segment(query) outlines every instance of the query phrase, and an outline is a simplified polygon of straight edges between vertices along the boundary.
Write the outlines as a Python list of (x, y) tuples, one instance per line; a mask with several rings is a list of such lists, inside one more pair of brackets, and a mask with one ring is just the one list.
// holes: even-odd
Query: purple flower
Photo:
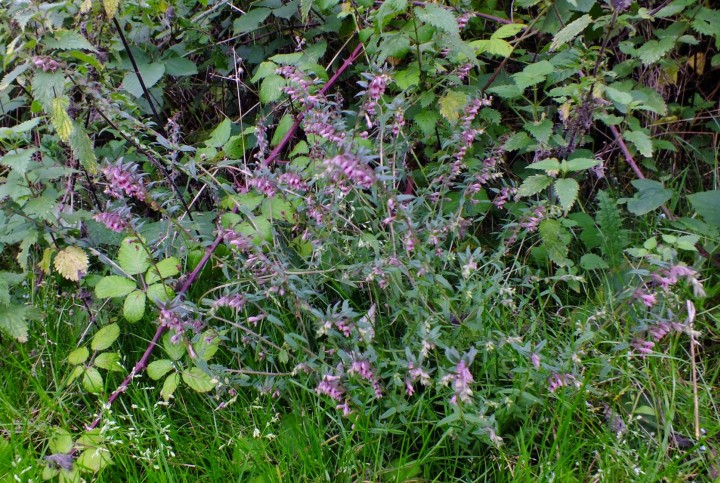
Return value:
[(341, 383), (341, 377), (336, 375), (326, 374), (316, 388), (316, 392), (321, 395), (326, 395), (335, 400), (342, 403), (343, 397), (345, 390)]
[(533, 366), (537, 369), (539, 369), (541, 364), (541, 360), (540, 356), (536, 353), (532, 353), (530, 357), (531, 362)]
[(128, 196), (133, 197), (141, 201), (145, 201), (146, 197), (146, 191), (140, 176), (136, 174), (137, 166), (131, 163), (124, 164), (120, 163), (116, 165), (110, 165), (104, 168), (103, 172), (109, 183), (104, 192), (118, 199), (123, 199), (123, 192)]
[(128, 223), (121, 216), (120, 212), (104, 212), (98, 214), (93, 217), (94, 220), (105, 225), (109, 229), (116, 232), (120, 233), (127, 227)]
[(567, 373), (563, 374), (553, 373), (548, 380), (548, 387), (550, 392), (553, 393), (562, 387), (573, 385), (578, 386), (579, 384), (576, 378), (571, 374)]
[(228, 296), (224, 296), (216, 300), (212, 305), (213, 308), (222, 307), (228, 307), (233, 309), (237, 311), (242, 310), (247, 301), (243, 295), (237, 294)]
[(634, 295), (636, 299), (642, 301), (643, 304), (648, 307), (653, 307), (657, 302), (656, 295), (647, 293), (641, 290), (637, 290)]
[(637, 338), (632, 341), (631, 345), (642, 357), (646, 357), (648, 355), (653, 353), (654, 342), (644, 340)]
[(363, 163), (357, 156), (347, 153), (338, 155), (332, 158), (325, 160), (324, 164), (331, 170), (340, 171), (350, 180), (363, 188), (369, 188), (374, 184), (375, 178), (374, 174), (371, 168)]

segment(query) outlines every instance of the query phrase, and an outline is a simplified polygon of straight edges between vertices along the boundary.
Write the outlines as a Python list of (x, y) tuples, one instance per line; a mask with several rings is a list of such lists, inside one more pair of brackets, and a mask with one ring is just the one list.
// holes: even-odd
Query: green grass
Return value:
[[(677, 337), (666, 354), (644, 359), (609, 353), (604, 347), (609, 341), (592, 339), (578, 346), (569, 327), (541, 317), (531, 328), (572, 348), (583, 354), (587, 380), (601, 382), (575, 391), (560, 391), (533, 405), (523, 399), (531, 396), (508, 392), (502, 427), (503, 444), (496, 448), (486, 444), (468, 443), (450, 426), (437, 425), (436, 402), (424, 394), (414, 399), (409, 409), (378, 421), (366, 415), (353, 420), (342, 418), (334, 408), (301, 384), (291, 385), (279, 400), (241, 389), (233, 403), (219, 410), (220, 400), (180, 388), (169, 404), (159, 403), (159, 384), (146, 377), (137, 378), (103, 421), (113, 463), (94, 477), (94, 481), (190, 482), (201, 481), (275, 482), (288, 481), (384, 481), (597, 481), (677, 481), (705, 479), (719, 463), (715, 454), (720, 428), (720, 413), (714, 399), (719, 369), (700, 360), (698, 401), (703, 438), (679, 448), (677, 436), (693, 439), (694, 401), (686, 339)], [(99, 410), (98, 398), (67, 384), (67, 355), (76, 347), (89, 322), (82, 311), (48, 289), (40, 289), (34, 302), (45, 307), (47, 318), (33, 326), (31, 339), (22, 345), (3, 338), (3, 356), (0, 360), (0, 472), (7, 481), (40, 481), (53, 428), (62, 427), (77, 436)], [(133, 335), (123, 334), (123, 347), (129, 347), (126, 368), (142, 353), (154, 327), (134, 324)], [(611, 427), (605, 401), (616, 401), (612, 411), (624, 420), (629, 430), (619, 437)], [(492, 361), (487, 359), (481, 385), (492, 385)], [(112, 374), (105, 381), (107, 393), (120, 382), (124, 374)], [(513, 324), (514, 320), (495, 320), (493, 324)], [(588, 306), (575, 313), (591, 313)]]

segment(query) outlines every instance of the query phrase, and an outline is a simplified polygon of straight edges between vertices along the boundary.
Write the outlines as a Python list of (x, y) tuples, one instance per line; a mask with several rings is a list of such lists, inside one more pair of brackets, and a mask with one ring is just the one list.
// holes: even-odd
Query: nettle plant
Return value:
[[(717, 244), (719, 190), (712, 189), (686, 196), (670, 174), (686, 143), (702, 163), (709, 163), (710, 135), (688, 140), (661, 130), (685, 117), (699, 117), (711, 107), (701, 95), (688, 104), (676, 98), (681, 65), (693, 57), (698, 74), (701, 49), (716, 50), (720, 32), (712, 10), (684, 0), (653, 9), (624, 2), (518, 2), (502, 6), (470, 1), (459, 6), (405, 2), (261, 2), (246, 6), (244, 15), (226, 19), (227, 10), (188, 0), (163, 11), (160, 2), (68, 2), (46, 6), (14, 2), (2, 27), (4, 76), (0, 85), (4, 124), (0, 131), (4, 183), (0, 188), (0, 241), (26, 274), (37, 259), (43, 274), (96, 297), (82, 297), (89, 312), (114, 307), (116, 318), (96, 332), (89, 350), (82, 346), (68, 357), (70, 375), (109, 407), (143, 369), (162, 384), (159, 397), (169, 402), (181, 381), (194, 391), (211, 393), (221, 408), (233, 403), (239, 388), (252, 387), (269, 398), (282, 398), (290, 385), (308, 389), (342, 422), (365, 418), (382, 427), (418, 416), (437, 423), (468, 447), (502, 444), (505, 429), (547, 399), (593, 385), (582, 359), (589, 341), (611, 328), (595, 313), (567, 344), (544, 339), (539, 307), (573, 305), (590, 283), (625, 297), (627, 314), (649, 309), (637, 327), (620, 335), (634, 355), (646, 355), (671, 330), (697, 337), (690, 325), (705, 291), (698, 267), (688, 265), (698, 248)], [(150, 323), (157, 327), (151, 343), (120, 386), (107, 395), (99, 370), (119, 371), (120, 353), (104, 352), (123, 330)], [(22, 342), (32, 310), (9, 296), (21, 274), (0, 287), (0, 327)], [(664, 217), (640, 250), (624, 226), (622, 205), (635, 217), (664, 211)], [(97, 470), (107, 461), (76, 459), (80, 442), (50, 447), (62, 471)], [(298, 38), (279, 34), (286, 23), (304, 28)], [(674, 216), (672, 210), (691, 208), (703, 219)], [(620, 198), (628, 178), (636, 190), (631, 198)], [(89, 427), (95, 432), (104, 418), (102, 410)], [(167, 354), (150, 361), (157, 345)], [(676, 319), (686, 309), (686, 325)]]

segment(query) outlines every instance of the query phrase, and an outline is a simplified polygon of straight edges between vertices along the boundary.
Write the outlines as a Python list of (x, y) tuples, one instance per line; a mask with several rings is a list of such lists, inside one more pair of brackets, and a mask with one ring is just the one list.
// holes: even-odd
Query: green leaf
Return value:
[(8, 127), (0, 127), (0, 140), (5, 139), (12, 138), (20, 134), (28, 132), (36, 127), (43, 120), (39, 117), (34, 118), (23, 122), (15, 126), (7, 128)]
[(213, 131), (210, 136), (210, 138), (205, 141), (205, 145), (209, 147), (221, 148), (230, 138), (232, 124), (229, 118), (225, 118)]
[(145, 277), (145, 282), (149, 285), (159, 281), (162, 279), (166, 279), (174, 276), (180, 273), (181, 264), (180, 260), (175, 257), (169, 257), (158, 262), (155, 266), (151, 266), (148, 270)]
[[(376, 13), (376, 18), (377, 28), (380, 30), (391, 20), (399, 14), (405, 12), (408, 6), (407, 0), (387, 0), (382, 2)], [(302, 0), (306, 1), (310, 4), (310, 0)]]
[(638, 216), (646, 214), (658, 208), (672, 197), (673, 192), (672, 189), (664, 188), (662, 184), (656, 181), (644, 179), (642, 180), (634, 180), (632, 183), (638, 191), (633, 198), (627, 201), (627, 207), (629, 211)]
[(560, 171), (561, 167), (561, 163), (557, 159), (553, 158), (548, 158), (528, 165), (527, 168), (528, 169), (542, 170), (549, 173), (556, 173)]
[(83, 346), (72, 351), (68, 356), (68, 363), (72, 365), (79, 365), (84, 363), (88, 358), (90, 353), (87, 347)]
[(439, 114), (435, 111), (431, 110), (425, 110), (415, 115), (413, 120), (420, 129), (422, 133), (426, 138), (434, 135), (437, 124), (440, 118)]
[(534, 138), (543, 143), (547, 143), (551, 136), (553, 132), (553, 122), (549, 119), (545, 119), (537, 122), (528, 122), (523, 125), (524, 129), (530, 133)]
[(263, 23), (267, 17), (271, 14), (271, 10), (268, 8), (255, 8), (248, 11), (233, 22), (233, 31), (235, 35), (239, 35), (248, 33), (258, 29)]
[(110, 451), (103, 447), (98, 447), (96, 448), (90, 448), (83, 451), (78, 457), (75, 463), (80, 468), (97, 473), (111, 462)]
[(600, 164), (601, 160), (594, 159), (588, 158), (576, 158), (565, 162), (563, 167), (565, 171), (572, 172), (584, 171)]
[(301, 19), (303, 22), (307, 22), (311, 10), (313, 5), (313, 0), (300, 0), (300, 5)]
[(254, 83), (258, 82), (266, 77), (275, 73), (278, 67), (277, 63), (265, 61), (261, 63), (257, 68), (254, 75), (250, 80)]
[(216, 332), (212, 330), (208, 330), (201, 335), (200, 340), (193, 345), (195, 353), (203, 360), (206, 361), (210, 360), (217, 351), (219, 347), (220, 340)]
[(121, 360), (120, 354), (116, 352), (104, 352), (96, 356), (94, 360), (94, 366), (105, 370), (119, 372), (124, 372), (124, 369), (120, 362)]
[(527, 26), (523, 24), (506, 24), (503, 25), (491, 35), (491, 39), (503, 39), (513, 37), (516, 35)]
[(609, 268), (607, 262), (597, 255), (591, 253), (587, 253), (582, 256), (580, 260), (580, 265), (584, 270), (588, 271), (592, 270), (605, 269)]
[(567, 25), (558, 32), (554, 37), (548, 49), (552, 52), (561, 46), (571, 41), (576, 37), (592, 23), (592, 16), (585, 14)]
[(540, 224), (538, 228), (538, 232), (541, 238), (543, 245), (546, 250), (549, 259), (559, 266), (566, 266), (570, 263), (567, 257), (569, 250), (569, 245), (572, 240), (572, 236), (567, 229), (563, 227), (560, 221), (552, 219), (545, 219)]
[(117, 323), (112, 323), (100, 329), (93, 337), (91, 344), (91, 349), (95, 351), (101, 351), (108, 348), (116, 341), (120, 334), (120, 329)]
[(290, 114), (285, 114), (281, 119), (276, 128), (274, 132), (271, 140), (270, 145), (274, 147), (278, 145), (289, 131), (292, 126), (294, 122), (294, 117)]
[(557, 194), (560, 204), (566, 213), (572, 208), (572, 207), (577, 199), (579, 191), (579, 184), (574, 178), (563, 178), (555, 180), (554, 187), (555, 193)]
[(413, 86), (419, 85), (420, 81), (420, 71), (417, 64), (413, 64), (406, 69), (393, 72), (393, 78), (398, 87), (402, 90), (405, 90)]
[(97, 298), (115, 298), (124, 296), (136, 289), (136, 283), (132, 280), (121, 276), (111, 275), (102, 278), (97, 284), (95, 288), (95, 294)]
[(52, 104), (52, 108), (51, 121), (60, 139), (64, 142), (68, 142), (74, 130), (73, 122), (68, 113), (67, 110), (69, 106), (69, 99), (64, 96), (53, 99)]
[[(149, 89), (158, 83), (162, 78), (165, 73), (165, 65), (162, 63), (138, 64), (138, 70), (147, 89)], [(143, 96), (143, 90), (135, 72), (132, 71), (125, 74), (122, 84), (122, 88), (137, 98)]]
[(509, 57), (512, 53), (514, 49), (512, 45), (503, 39), (492, 39), (485, 40), (478, 40), (468, 43), (473, 48), (477, 55), (488, 54), (494, 55), (505, 58)]
[(118, 254), (117, 260), (122, 270), (129, 275), (136, 275), (145, 272), (150, 265), (149, 256), (141, 240), (135, 237), (127, 237), (122, 242)]
[(50, 431), (52, 431), (49, 443), (49, 449), (54, 454), (67, 454), (72, 450), (73, 442), (72, 435), (64, 428), (55, 427)]
[(0, 308), (0, 330), (22, 343), (27, 342), (28, 338), (28, 328), (27, 321), (37, 319), (40, 314), (34, 307), (21, 305), (11, 305)]
[(642, 131), (634, 130), (636, 131), (626, 131), (622, 134), (625, 139), (633, 144), (640, 154), (646, 157), (652, 157), (653, 152), (653, 148), (651, 138), (647, 134)]
[(135, 290), (127, 296), (124, 302), (123, 311), (124, 318), (129, 322), (136, 322), (142, 319), (145, 312), (146, 294), (139, 290)]
[(661, 59), (671, 50), (676, 46), (674, 37), (667, 37), (659, 40), (650, 40), (643, 43), (642, 46), (635, 51), (635, 56), (640, 59), (643, 64), (647, 66), (657, 63)]
[(189, 370), (183, 371), (182, 376), (183, 381), (191, 388), (197, 392), (202, 393), (208, 392), (215, 388), (216, 384), (207, 374), (197, 367), (194, 367)]
[(544, 60), (526, 66), (523, 71), (512, 75), (515, 82), (518, 87), (523, 90), (528, 87), (545, 81), (547, 75), (552, 73), (554, 70), (554, 66), (548, 61)]
[(31, 62), (27, 61), (17, 65), (13, 70), (4, 75), (0, 81), (0, 92), (1, 92), (8, 88), (12, 82), (25, 72), (31, 67)]
[(38, 151), (33, 148), (31, 149), (20, 149), (8, 151), (0, 160), (0, 164), (1, 164), (10, 168), (21, 176), (25, 176), (32, 160), (32, 156)]
[(65, 79), (61, 69), (53, 73), (43, 71), (38, 69), (35, 72), (32, 82), (32, 88), (34, 99), (40, 103), (46, 113), (51, 114), (53, 111), (53, 100), (64, 95), (65, 91)]
[(522, 197), (526, 197), (534, 195), (546, 189), (552, 183), (553, 179), (552, 177), (545, 175), (533, 175), (525, 179), (518, 190), (518, 196)]
[(73, 130), (69, 140), (69, 143), (74, 155), (80, 162), (87, 172), (92, 175), (97, 174), (97, 159), (94, 150), (93, 144), (87, 133), (81, 123), (77, 122), (74, 122)]
[(118, 12), (120, 0), (102, 0), (103, 5), (106, 15), (108, 19), (113, 19)]
[(165, 69), (165, 73), (174, 77), (192, 76), (198, 74), (198, 69), (195, 63), (188, 59), (181, 57), (173, 57), (168, 59), (164, 60)]
[(61, 50), (87, 50), (95, 52), (96, 50), (94, 46), (80, 33), (74, 30), (68, 30), (63, 29), (54, 31), (51, 38), (47, 36), (43, 37), (42, 43), (49, 48)]
[(147, 368), (147, 372), (149, 377), (154, 380), (158, 380), (164, 376), (173, 369), (173, 362), (168, 359), (160, 359), (153, 362), (149, 364)]
[(171, 360), (176, 361), (180, 360), (184, 356), (186, 352), (186, 348), (184, 344), (180, 343), (173, 343), (171, 334), (169, 332), (164, 335), (163, 340), (163, 346), (167, 355)]
[(165, 304), (175, 298), (175, 294), (172, 288), (168, 286), (161, 283), (155, 283), (157, 284), (150, 285), (147, 290), (147, 298), (155, 304), (160, 305)]
[(180, 375), (177, 373), (173, 373), (168, 376), (165, 380), (163, 384), (160, 394), (164, 401), (168, 401), (172, 396), (178, 386), (180, 379)]
[(457, 21), (454, 15), (448, 10), (432, 3), (427, 3), (425, 7), (415, 9), (416, 17), (425, 23), (438, 28), (455, 36), (459, 36), (459, 30)]
[(622, 106), (626, 106), (631, 103), (633, 99), (632, 95), (628, 92), (609, 86), (604, 86), (604, 92), (609, 100), (613, 101)]
[(377, 63), (383, 64), (388, 57), (399, 58), (403, 57), (410, 51), (410, 39), (405, 33), (388, 33), (382, 35), (382, 39), (380, 43), (380, 48)]
[(688, 198), (694, 210), (703, 218), (705, 222), (716, 227), (720, 228), (720, 190), (710, 190), (689, 195)]
[(440, 114), (448, 120), (449, 122), (454, 123), (458, 120), (460, 115), (463, 113), (468, 101), (467, 96), (465, 93), (457, 91), (449, 91), (438, 101)]
[(100, 393), (103, 388), (103, 379), (100, 373), (95, 367), (90, 367), (86, 368), (82, 378), (82, 384), (85, 389), (89, 392), (95, 394)]
[(281, 98), (283, 93), (283, 89), (286, 85), (286, 81), (284, 77), (276, 74), (272, 74), (264, 78), (260, 86), (259, 97), (260, 101), (265, 104), (274, 102)]

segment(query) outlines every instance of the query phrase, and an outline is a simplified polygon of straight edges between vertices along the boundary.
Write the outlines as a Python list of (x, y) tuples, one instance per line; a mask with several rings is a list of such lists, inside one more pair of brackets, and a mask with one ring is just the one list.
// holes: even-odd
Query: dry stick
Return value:
[[(645, 179), (644, 175), (638, 166), (625, 143), (621, 134), (614, 125), (610, 125), (609, 127), (626, 160), (639, 179)], [(669, 220), (675, 219), (674, 215), (670, 211), (664, 204), (660, 207)]]
[[(116, 399), (127, 390), (132, 379), (146, 368), (150, 357), (163, 334), (167, 331), (167, 327), (160, 325), (157, 329), (151, 341), (140, 359), (135, 365), (130, 373), (109, 397), (104, 407), (109, 408)], [(223, 240), (223, 235), (221, 232), (206, 250), (201, 260), (185, 281), (178, 292), (177, 297), (183, 297), (196, 280), (214, 252)], [(357, 58), (363, 50), (363, 45), (361, 42), (349, 57), (321, 90), (320, 94), (325, 94), (341, 75)], [(292, 128), (286, 134), (281, 142), (266, 160), (267, 164), (274, 161), (279, 155), (283, 147), (290, 141), (304, 114), (300, 114)], [(86, 429), (91, 430), (96, 428), (102, 420), (101, 412)]]

